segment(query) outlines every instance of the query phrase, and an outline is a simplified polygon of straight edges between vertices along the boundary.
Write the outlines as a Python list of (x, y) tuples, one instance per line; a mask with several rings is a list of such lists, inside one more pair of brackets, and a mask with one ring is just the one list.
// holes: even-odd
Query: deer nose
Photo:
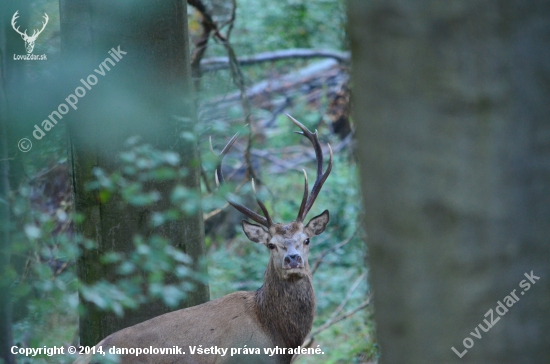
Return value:
[(302, 259), (300, 255), (298, 254), (293, 254), (291, 255), (287, 255), (285, 258), (285, 263), (291, 268), (295, 268), (299, 266), (302, 262)]

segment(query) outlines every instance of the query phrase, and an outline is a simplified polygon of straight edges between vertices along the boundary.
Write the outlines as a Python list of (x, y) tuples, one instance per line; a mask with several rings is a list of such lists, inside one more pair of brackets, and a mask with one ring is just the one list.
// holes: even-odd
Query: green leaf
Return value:
[(42, 230), (38, 227), (34, 225), (25, 225), (24, 229), (25, 233), (29, 239), (33, 239), (32, 240), (40, 238), (42, 235)]

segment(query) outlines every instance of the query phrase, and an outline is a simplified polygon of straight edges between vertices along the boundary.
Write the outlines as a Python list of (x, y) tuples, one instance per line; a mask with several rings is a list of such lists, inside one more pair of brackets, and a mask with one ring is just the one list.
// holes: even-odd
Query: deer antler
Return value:
[(16, 32), (22, 36), (27, 37), (29, 36), (26, 34), (26, 30), (23, 32), (19, 31), (19, 27), (18, 25), (16, 29), (16, 19), (20, 18), (19, 17), (18, 12), (18, 9), (13, 16), (11, 22), (12, 27)]
[(32, 35), (31, 38), (37, 38), (45, 28), (48, 22), (49, 18), (46, 12), (44, 16), (45, 22), (42, 23), (43, 25), (41, 30), (39, 31), (34, 30)]
[(16, 27), (16, 21), (19, 17), (18, 13), (18, 9), (15, 14), (13, 16), (11, 22), (13, 29), (25, 39), (36, 39), (41, 33), (45, 28), (49, 20), (49, 18), (47, 14), (44, 15), (45, 22), (42, 23), (42, 29), (38, 31), (37, 30), (33, 30), (33, 34), (30, 36), (27, 35), (26, 30), (22, 33), (19, 29), (19, 26)]
[[(268, 228), (274, 224), (265, 205), (261, 202), (257, 196), (256, 197), (257, 202), (265, 216), (265, 217), (260, 215), (253, 211), (243, 205), (233, 202), (228, 199), (228, 203), (230, 204), (240, 212), (249, 218), (262, 225)], [(219, 187), (221, 183), (226, 183), (222, 172), (221, 165), (224, 157), (229, 151), (237, 139), (238, 133), (233, 136), (219, 154), (220, 158), (215, 174), (216, 184)], [(256, 195), (256, 191), (254, 181), (252, 178), (252, 187), (255, 194)]]
[(313, 145), (315, 151), (317, 162), (317, 176), (310, 194), (308, 198), (308, 181), (306, 172), (304, 171), (305, 181), (304, 194), (296, 221), (303, 222), (307, 214), (313, 205), (323, 185), (331, 171), (332, 167), (332, 150), (329, 144), (328, 145), (330, 156), (329, 164), (325, 172), (323, 174), (323, 154), (316, 130), (314, 134), (302, 124), (291, 116), (287, 114), (287, 115), (302, 131), (296, 133), (304, 136), (310, 140)]
[[(313, 145), (315, 151), (317, 162), (317, 176), (310, 195), (309, 191), (307, 174), (303, 169), (304, 177), (304, 193), (296, 221), (303, 222), (314, 203), (324, 183), (330, 174), (332, 167), (332, 162), (333, 156), (331, 147), (328, 145), (330, 156), (329, 165), (323, 174), (323, 154), (316, 130), (314, 134), (302, 124), (291, 116), (287, 115), (302, 131), (297, 133), (303, 135), (310, 140)], [(262, 211), (265, 217), (258, 214), (246, 207), (228, 200), (231, 205), (246, 216), (260, 224), (269, 228), (273, 222), (264, 204), (256, 197), (256, 200)], [(225, 183), (221, 168), (222, 161), (237, 139), (238, 132), (229, 141), (220, 154), (220, 160), (215, 172), (216, 183), (219, 188), (220, 183)], [(256, 195), (254, 181), (252, 178), (252, 187), (255, 194)]]

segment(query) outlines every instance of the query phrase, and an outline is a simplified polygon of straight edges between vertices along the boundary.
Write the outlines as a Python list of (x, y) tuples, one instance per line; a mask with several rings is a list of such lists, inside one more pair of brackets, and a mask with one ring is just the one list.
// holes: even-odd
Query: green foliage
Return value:
[[(80, 283), (76, 276), (75, 263), (85, 250), (96, 250), (97, 244), (73, 232), (71, 221), (81, 221), (81, 217), (72, 217), (67, 200), (61, 203), (69, 212), (59, 208), (53, 212), (51, 202), (36, 198), (43, 191), (36, 185), (25, 184), (14, 193), (12, 199), (12, 208), (17, 224), (13, 230), (12, 266), (8, 268), (8, 273), (1, 278), (10, 282), (16, 307), (14, 330), (14, 341), (18, 346), (35, 347), (73, 344), (77, 341), (76, 332), (78, 320), (79, 297), (106, 311), (112, 311), (121, 317), (128, 310), (160, 298), (168, 307), (177, 307), (195, 287), (196, 282), (205, 282), (205, 277), (192, 268), (193, 263), (190, 257), (173, 246), (172, 242), (158, 234), (142, 235), (138, 232), (134, 237), (134, 249), (128, 252), (107, 251), (100, 257), (105, 270), (115, 272), (118, 277), (116, 282), (101, 280), (88, 284)], [(198, 194), (176, 182), (187, 175), (187, 169), (182, 165), (178, 154), (171, 151), (159, 151), (133, 137), (128, 141), (127, 150), (118, 156), (122, 164), (120, 171), (109, 174), (97, 167), (94, 171), (95, 179), (87, 185), (91, 194), (95, 193), (103, 203), (117, 201), (128, 206), (143, 207), (158, 201), (162, 196), (150, 187), (155, 182), (172, 183), (173, 187), (165, 210), (154, 211), (146, 225), (153, 228), (181, 219), (183, 215), (196, 213), (199, 207)], [(57, 363), (72, 362), (73, 357), (45, 356), (33, 360), (37, 363)]]
[[(318, 48), (341, 49), (344, 45), (345, 14), (344, 7), (344, 1), (338, 0), (320, 0), (316, 1), (298, 0), (264, 1), (260, 6), (256, 0), (238, 0), (237, 5), (237, 21), (234, 32), (238, 54), (252, 54), (271, 50), (301, 47), (306, 48)], [(261, 6), (262, 11), (258, 11)]]
[[(32, 200), (38, 189), (26, 183), (14, 193), (12, 204), (16, 222), (13, 228), (13, 265), (3, 278), (11, 282), (15, 306), (14, 341), (22, 346), (33, 347), (76, 344), (77, 335), (79, 296), (100, 308), (121, 315), (127, 310), (160, 297), (168, 306), (176, 307), (196, 283), (205, 279), (193, 270), (188, 256), (173, 247), (171, 242), (156, 234), (148, 235), (136, 231), (131, 252), (106, 252), (101, 259), (104, 268), (116, 272), (119, 278), (118, 282), (98, 281), (87, 286), (77, 280), (75, 262), (84, 251), (97, 248), (95, 242), (84, 239), (73, 232), (70, 224), (83, 218), (72, 214), (70, 203), (57, 211), (42, 211)], [(200, 206), (198, 192), (189, 189), (179, 182), (189, 174), (178, 154), (171, 151), (160, 151), (131, 137), (126, 151), (117, 156), (121, 169), (110, 174), (100, 169), (94, 170), (95, 180), (87, 186), (102, 203), (120, 203), (121, 207), (144, 208), (166, 199), (165, 209), (150, 211), (145, 228), (158, 228), (201, 210), (208, 213), (224, 207), (226, 195), (236, 189), (235, 185), (222, 186), (217, 193), (205, 192)], [(365, 271), (364, 242), (359, 226), (360, 202), (355, 164), (346, 149), (335, 150), (333, 170), (308, 217), (310, 218), (329, 208), (331, 220), (326, 232), (311, 242), (310, 266), (320, 257), (321, 253), (355, 234), (348, 244), (326, 256), (314, 276), (317, 299), (317, 313), (313, 329), (325, 323), (347, 294), (352, 283)], [(344, 0), (288, 0), (276, 1), (238, 0), (237, 16), (231, 39), (238, 56), (296, 47), (346, 49)], [(229, 229), (238, 236), (230, 240), (212, 235), (205, 237), (209, 250), (209, 286), (213, 299), (238, 290), (255, 290), (261, 286), (269, 254), (266, 248), (248, 241), (235, 223)], [(316, 335), (314, 345), (320, 344), (326, 355), (299, 358), (299, 363), (360, 363), (377, 356), (370, 309), (368, 308)], [(283, 173), (270, 173), (269, 162), (263, 160), (255, 167), (264, 183), (259, 193), (276, 220), (288, 222), (295, 219), (303, 191), (302, 168), (306, 168), (311, 181), (316, 174), (313, 158), (310, 163), (297, 165)], [(201, 161), (209, 177), (219, 161), (210, 152), (205, 138), (212, 135), (216, 149), (238, 130), (245, 140), (249, 128), (236, 127), (243, 117), (242, 107), (235, 106), (227, 111), (227, 119), (239, 122), (227, 123), (215, 119), (196, 126), (199, 132), (181, 135), (182, 141), (197, 142), (196, 134), (201, 135)], [(32, 152), (22, 156), (28, 176), (34, 176), (45, 166), (65, 160), (65, 124), (60, 123), (44, 139), (34, 145)], [(292, 132), (296, 129), (286, 116), (279, 116), (272, 127), (264, 130), (263, 140), (255, 139), (252, 146), (264, 150), (276, 150), (298, 145), (310, 147), (308, 140)], [(303, 100), (293, 100), (292, 114), (312, 130), (318, 128), (321, 142), (336, 146), (338, 142), (322, 122), (327, 102), (325, 98), (318, 107), (313, 107)], [(309, 61), (297, 60), (243, 68), (248, 83), (306, 65)], [(235, 89), (228, 70), (205, 75), (202, 80), (203, 96), (224, 93)], [(353, 293), (343, 312), (351, 310), (366, 299), (369, 289), (365, 279)], [(46, 30), (54, 32), (54, 12), (49, 10), (57, 5), (53, 0), (34, 1), (37, 10), (47, 3), (50, 22)], [(33, 358), (32, 363), (70, 363), (72, 357), (48, 357)], [(211, 41), (206, 57), (226, 55), (225, 48)], [(224, 164), (235, 167), (242, 166), (244, 158), (233, 151)], [(170, 195), (164, 196), (150, 186), (160, 182), (170, 184)], [(235, 194), (251, 196), (250, 185), (246, 184)], [(56, 39), (47, 54), (56, 54)], [(210, 177), (210, 190), (215, 187)]]

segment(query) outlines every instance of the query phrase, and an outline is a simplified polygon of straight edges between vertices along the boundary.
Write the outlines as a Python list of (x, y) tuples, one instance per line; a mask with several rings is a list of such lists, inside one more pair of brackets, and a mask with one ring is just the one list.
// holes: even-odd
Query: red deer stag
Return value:
[[(324, 231), (329, 221), (329, 211), (325, 211), (304, 224), (306, 218), (332, 168), (332, 151), (329, 146), (330, 158), (328, 167), (323, 174), (323, 155), (317, 132), (313, 133), (298, 121), (289, 116), (302, 131), (298, 133), (308, 138), (314, 146), (317, 162), (317, 176), (310, 195), (307, 176), (304, 170), (305, 182), (304, 192), (297, 218), (288, 224), (274, 223), (263, 203), (257, 199), (264, 216), (259, 215), (245, 206), (229, 201), (231, 205), (257, 224), (242, 220), (242, 227), (245, 234), (253, 242), (265, 245), (271, 254), (265, 273), (263, 286), (254, 292), (239, 291), (200, 305), (165, 314), (112, 334), (97, 344), (105, 351), (109, 348), (180, 348), (186, 354), (120, 355), (121, 363), (154, 363), (158, 364), (179, 363), (217, 364), (226, 363), (253, 363), (286, 364), (291, 362), (292, 354), (271, 351), (266, 355), (264, 349), (283, 348), (298, 348), (312, 328), (316, 304), (308, 258), (310, 239)], [(249, 350), (257, 347), (260, 354), (253, 355), (233, 352), (245, 347)], [(221, 160), (236, 141), (235, 135), (221, 152)], [(216, 173), (217, 183), (224, 183), (220, 160)], [(90, 363), (89, 357), (81, 357), (75, 363)], [(198, 348), (209, 351), (199, 355)], [(195, 347), (195, 353), (191, 354), (191, 347)]]

